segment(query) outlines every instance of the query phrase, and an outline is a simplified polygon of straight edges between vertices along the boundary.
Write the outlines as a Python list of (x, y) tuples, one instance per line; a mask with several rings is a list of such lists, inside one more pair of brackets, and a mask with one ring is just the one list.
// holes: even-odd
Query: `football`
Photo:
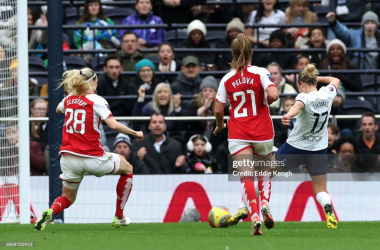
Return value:
[(213, 207), (209, 212), (208, 217), (208, 221), (212, 228), (224, 228), (228, 226), (228, 221), (231, 217), (231, 212), (226, 207), (222, 206), (215, 206), (217, 207)]

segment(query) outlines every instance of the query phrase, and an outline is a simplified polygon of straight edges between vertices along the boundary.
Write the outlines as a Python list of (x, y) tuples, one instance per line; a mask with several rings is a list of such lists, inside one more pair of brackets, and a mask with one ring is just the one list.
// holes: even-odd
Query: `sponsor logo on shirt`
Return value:
[(274, 83), (274, 80), (273, 82), (272, 78), (270, 74), (267, 74), (268, 77), (271, 82)]
[(105, 105), (110, 112), (111, 110), (109, 104), (105, 104)]

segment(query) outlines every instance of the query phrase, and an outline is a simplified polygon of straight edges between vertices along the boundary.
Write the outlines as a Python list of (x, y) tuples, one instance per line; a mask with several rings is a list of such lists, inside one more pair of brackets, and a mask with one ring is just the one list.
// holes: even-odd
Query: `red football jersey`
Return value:
[(60, 107), (61, 111), (65, 113), (65, 120), (63, 130), (62, 145), (60, 149), (60, 154), (66, 152), (77, 155), (87, 157), (98, 157), (103, 156), (104, 150), (100, 138), (100, 133), (99, 126), (102, 119), (104, 120), (112, 115), (107, 102), (105, 99), (95, 94), (89, 94), (80, 97), (69, 95), (61, 102)]
[(229, 109), (230, 117), (228, 121), (229, 140), (234, 140), (254, 142), (262, 142), (271, 140), (274, 136), (274, 132), (272, 119), (270, 115), (266, 91), (267, 88), (275, 85), (272, 81), (270, 73), (267, 69), (254, 66), (247, 66), (242, 76), (240, 71), (233, 70), (224, 76), (220, 83), (216, 97), (216, 100), (225, 104), (229, 100), (231, 105)]

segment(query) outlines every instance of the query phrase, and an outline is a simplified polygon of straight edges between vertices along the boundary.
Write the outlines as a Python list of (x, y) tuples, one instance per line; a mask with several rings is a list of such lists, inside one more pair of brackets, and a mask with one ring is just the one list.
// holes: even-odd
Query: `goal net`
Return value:
[(19, 219), (19, 175), (18, 152), (18, 122), (11, 118), (18, 117), (17, 96), (17, 75), (18, 71), (17, 50), (17, 0), (10, 1), (0, 0), (0, 119), (0, 209), (0, 222), (17, 222)]

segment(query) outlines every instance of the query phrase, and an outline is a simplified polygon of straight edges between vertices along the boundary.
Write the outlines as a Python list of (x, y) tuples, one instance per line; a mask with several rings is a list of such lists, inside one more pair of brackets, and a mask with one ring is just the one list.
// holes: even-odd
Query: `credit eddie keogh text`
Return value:
[[(234, 170), (232, 171), (232, 175), (235, 176), (266, 176), (273, 177), (278, 176), (287, 177), (292, 176), (292, 172), (290, 171), (283, 172), (274, 170), (270, 171), (260, 170), (254, 170), (254, 167), (258, 168), (269, 167), (273, 169), (277, 167), (281, 167), (285, 166), (285, 160), (283, 161), (274, 161), (256, 160), (252, 160), (245, 159), (241, 160), (236, 160), (232, 161), (232, 167)], [(237, 168), (240, 167), (244, 169), (239, 171), (238, 172)]]

